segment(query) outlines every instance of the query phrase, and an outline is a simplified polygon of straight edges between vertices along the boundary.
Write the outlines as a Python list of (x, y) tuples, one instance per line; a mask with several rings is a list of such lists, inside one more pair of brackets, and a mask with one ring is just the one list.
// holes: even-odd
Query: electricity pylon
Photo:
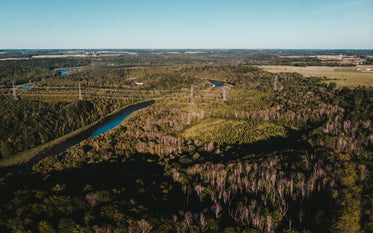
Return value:
[(276, 91), (278, 91), (277, 83), (278, 81), (278, 77), (276, 74), (275, 77), (273, 89), (274, 93)]
[(79, 100), (82, 100), (81, 87), (80, 82), (79, 85)]
[(194, 105), (193, 92), (193, 86), (191, 86), (191, 92), (190, 101), (190, 105)]
[(13, 94), (14, 100), (18, 100), (18, 97), (16, 93), (16, 89), (14, 83), (14, 81), (12, 81), (13, 90)]

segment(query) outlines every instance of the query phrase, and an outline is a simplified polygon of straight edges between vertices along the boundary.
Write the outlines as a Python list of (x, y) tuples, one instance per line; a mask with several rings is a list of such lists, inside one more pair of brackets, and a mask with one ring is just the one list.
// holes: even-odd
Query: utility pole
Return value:
[(13, 94), (14, 100), (18, 100), (18, 97), (16, 93), (16, 89), (14, 83), (14, 81), (12, 81), (13, 90)]
[(80, 82), (79, 85), (79, 100), (82, 100), (81, 87)]
[(278, 91), (277, 85), (278, 77), (276, 74), (275, 77), (273, 89), (274, 92)]
[(343, 60), (343, 56), (340, 52), (340, 58), (341, 62), (339, 64), (339, 71), (341, 71), (341, 67)]
[(190, 103), (188, 104), (193, 105), (194, 105), (193, 94), (193, 86), (191, 86), (191, 90)]

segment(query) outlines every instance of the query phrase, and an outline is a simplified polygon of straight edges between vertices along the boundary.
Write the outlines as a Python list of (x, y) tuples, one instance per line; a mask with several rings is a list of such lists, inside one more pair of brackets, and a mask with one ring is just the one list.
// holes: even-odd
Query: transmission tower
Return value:
[(274, 92), (278, 91), (277, 84), (278, 80), (278, 76), (276, 74), (275, 77), (273, 89)]
[(343, 60), (343, 56), (340, 52), (340, 58), (341, 62), (339, 64), (339, 71), (341, 71), (341, 67)]
[(79, 85), (79, 100), (82, 100), (81, 87), (80, 82)]
[(193, 86), (191, 86), (191, 92), (190, 101), (190, 105), (194, 105), (193, 94)]
[(16, 89), (14, 83), (14, 81), (12, 81), (13, 90), (13, 94), (14, 100), (18, 100), (18, 97), (16, 93)]
[(223, 88), (223, 101), (226, 101), (226, 89)]

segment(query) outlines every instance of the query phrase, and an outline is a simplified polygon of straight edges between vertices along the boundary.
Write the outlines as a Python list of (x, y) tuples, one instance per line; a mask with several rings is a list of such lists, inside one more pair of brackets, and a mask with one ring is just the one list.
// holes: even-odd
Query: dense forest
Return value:
[(131, 101), (110, 100), (94, 99), (90, 101), (80, 101), (64, 102), (60, 101), (52, 103), (32, 100), (21, 100), (15, 101), (11, 98), (7, 97), (1, 97), (0, 102), (0, 124), (3, 126), (0, 130), (0, 138), (1, 150), (0, 157), (9, 157), (23, 151), (45, 143), (53, 139), (57, 138), (89, 124), (131, 103)]
[[(373, 232), (373, 177), (372, 173), (373, 125), (373, 87), (336, 88), (334, 83), (327, 84), (317, 77), (306, 78), (296, 73), (280, 73), (274, 89), (274, 74), (243, 64), (194, 64), (194, 59), (190, 63), (165, 67), (146, 67), (134, 69), (129, 67), (113, 67), (87, 68), (65, 77), (46, 78), (37, 85), (48, 86), (54, 80), (60, 85), (69, 85), (68, 81), (77, 82), (86, 81), (85, 85), (123, 86), (138, 90), (182, 88), (194, 86), (193, 105), (190, 104), (190, 91), (175, 92), (157, 100), (155, 104), (131, 117), (109, 133), (88, 139), (58, 155), (41, 160), (30, 169), (15, 170), (0, 178), (0, 232)], [(24, 140), (40, 141), (51, 136), (37, 127), (37, 122), (43, 122), (39, 127), (47, 127), (53, 132), (65, 133), (64, 128), (80, 127), (98, 118), (91, 111), (100, 109), (104, 115), (124, 103), (97, 100), (65, 102), (12, 101), (9, 96), (0, 99), (7, 107), (2, 109), (2, 125), (7, 125), (2, 134), (6, 135), (2, 142), (2, 148), (16, 150), (35, 144), (16, 144), (16, 136)], [(226, 82), (222, 88), (212, 88), (207, 78)], [(145, 84), (141, 87), (133, 87), (130, 83), (131, 77)]]

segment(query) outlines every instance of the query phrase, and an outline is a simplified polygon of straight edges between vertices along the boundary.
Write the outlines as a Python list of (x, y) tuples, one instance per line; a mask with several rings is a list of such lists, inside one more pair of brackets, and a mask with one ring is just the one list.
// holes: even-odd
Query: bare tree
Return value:
[(219, 203), (215, 203), (212, 207), (212, 209), (215, 213), (216, 219), (218, 218), (219, 214), (222, 210), (222, 208), (220, 204)]
[(143, 219), (141, 219), (141, 220), (137, 222), (141, 233), (149, 233), (151, 231), (152, 227), (148, 222)]

